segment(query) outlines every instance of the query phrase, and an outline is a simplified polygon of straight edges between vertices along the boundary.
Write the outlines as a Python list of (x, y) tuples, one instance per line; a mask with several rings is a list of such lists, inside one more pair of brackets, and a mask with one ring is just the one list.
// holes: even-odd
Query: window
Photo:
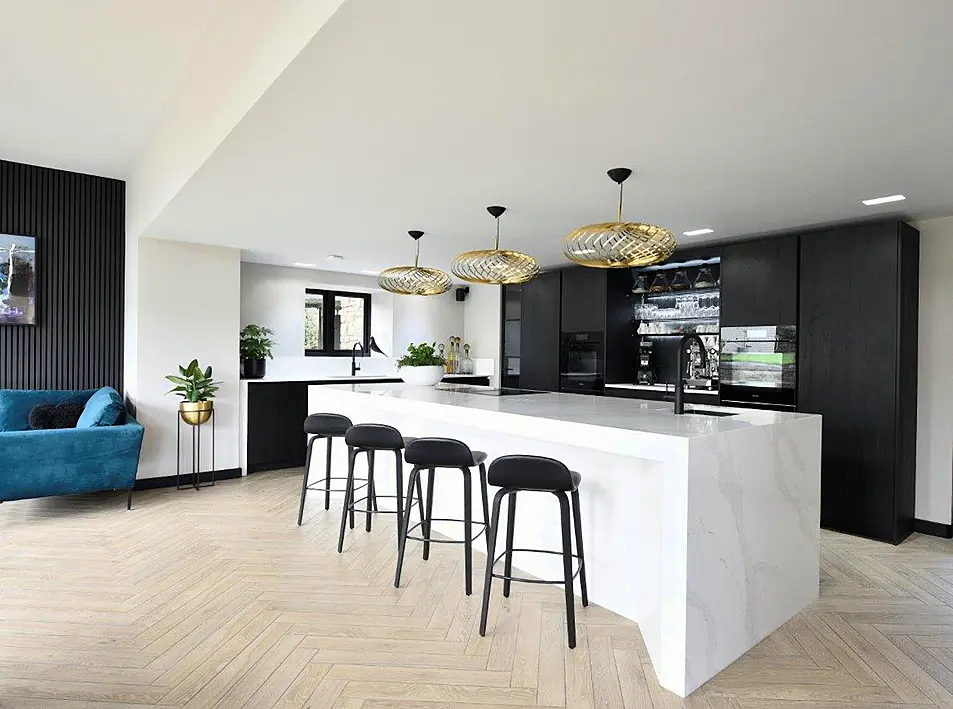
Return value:
[(367, 353), (371, 329), (371, 298), (369, 294), (343, 292), (312, 289), (307, 289), (305, 295), (305, 356), (349, 356), (355, 343), (360, 343)]

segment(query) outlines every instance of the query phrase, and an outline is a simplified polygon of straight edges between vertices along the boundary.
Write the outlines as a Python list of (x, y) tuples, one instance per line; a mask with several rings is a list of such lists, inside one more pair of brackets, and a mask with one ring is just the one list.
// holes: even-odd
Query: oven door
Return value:
[(562, 343), (560, 361), (560, 390), (566, 392), (589, 393), (602, 393), (604, 386), (603, 343), (599, 333), (578, 332), (564, 334)]

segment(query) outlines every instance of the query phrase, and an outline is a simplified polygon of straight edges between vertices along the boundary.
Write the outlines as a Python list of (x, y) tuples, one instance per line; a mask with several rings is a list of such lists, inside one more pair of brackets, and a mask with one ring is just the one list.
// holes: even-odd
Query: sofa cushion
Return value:
[(91, 390), (73, 391), (57, 390), (0, 390), (0, 432), (7, 431), (30, 431), (29, 413), (36, 406), (40, 404), (58, 404), (67, 402), (85, 404), (95, 391)]
[(123, 400), (115, 389), (108, 387), (103, 387), (97, 391), (89, 398), (82, 413), (77, 422), (76, 428), (86, 428), (104, 426), (112, 426), (123, 421), (125, 411)]
[(84, 404), (67, 402), (59, 404), (42, 404), (33, 408), (29, 415), (30, 430), (41, 430), (75, 428), (80, 416), (85, 408)]

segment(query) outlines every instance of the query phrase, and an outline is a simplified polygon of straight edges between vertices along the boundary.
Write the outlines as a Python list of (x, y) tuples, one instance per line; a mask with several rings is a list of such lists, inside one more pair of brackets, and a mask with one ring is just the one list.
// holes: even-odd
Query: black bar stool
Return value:
[[(463, 544), (465, 553), (465, 595), (472, 595), (472, 501), (471, 467), (479, 466), (483, 513), (483, 523), (476, 522), (481, 528), (477, 535), (486, 532), (489, 520), (486, 463), (487, 454), (480, 451), (471, 451), (467, 445), (455, 439), (439, 438), (418, 438), (408, 444), (405, 453), (405, 460), (414, 465), (408, 481), (404, 525), (400, 527), (398, 545), (398, 557), (395, 578), (395, 587), (399, 587), (407, 538), (423, 541), (423, 559), (429, 559), (430, 542)], [(435, 472), (436, 468), (458, 468), (463, 474), (464, 519), (432, 518)], [(419, 523), (409, 526), (413, 489), (421, 497), (421, 487), (420, 474), (423, 469), (429, 469), (426, 503), (426, 511)], [(431, 539), (431, 524), (435, 521), (462, 522), (464, 526), (464, 540)], [(420, 528), (423, 536), (411, 536), (410, 532)]]
[[(377, 509), (377, 496), (375, 486), (375, 452), (380, 451), (394, 453), (396, 460), (396, 495), (386, 495), (380, 497), (396, 499), (397, 503), (395, 512), (397, 518), (398, 540), (403, 518), (403, 466), (402, 451), (414, 438), (404, 438), (396, 428), (380, 424), (357, 424), (352, 426), (345, 432), (345, 442), (348, 447), (348, 472), (338, 545), (338, 552), (342, 553), (346, 524), (349, 518), (349, 528), (354, 529), (355, 510), (358, 503), (366, 501), (366, 519), (365, 528), (368, 533), (372, 529), (372, 513), (392, 513), (387, 510), (381, 511)], [(368, 470), (365, 497), (355, 499), (356, 485), (357, 479), (354, 474), (355, 460), (360, 453), (367, 454)], [(422, 499), (419, 483), (417, 499), (421, 517), (423, 520)]]
[[(492, 579), (499, 578), (504, 580), (503, 591), (504, 597), (509, 597), (511, 581), (564, 585), (565, 592), (568, 638), (569, 648), (575, 648), (576, 642), (573, 579), (579, 575), (583, 607), (588, 606), (588, 600), (578, 490), (581, 479), (580, 474), (569, 470), (563, 463), (550, 458), (525, 455), (509, 455), (494, 460), (489, 469), (489, 484), (502, 488), (494, 496), (492, 520), (488, 538), (488, 562), (486, 568), (480, 626), (480, 635), (485, 637)], [(561, 515), (562, 551), (513, 548), (517, 492), (550, 492), (559, 499)], [(514, 551), (561, 555), (563, 560), (563, 580), (543, 580), (512, 576), (512, 555)], [(494, 558), (496, 539), (499, 528), (501, 502), (505, 496), (509, 496), (506, 547), (503, 553)], [(495, 564), (504, 556), (504, 574), (498, 574), (493, 571)], [(572, 528), (574, 524), (577, 554), (572, 554)], [(573, 572), (573, 558), (578, 559), (578, 568)], [(571, 493), (572, 515), (567, 494)]]
[[(332, 443), (334, 438), (341, 438), (352, 425), (351, 419), (343, 415), (327, 413), (308, 415), (304, 423), (304, 432), (312, 436), (309, 441), (308, 445), (299, 506), (298, 525), (302, 524), (306, 495), (308, 491), (325, 492), (325, 510), (330, 509), (330, 492), (345, 492), (341, 489), (335, 489), (331, 487), (331, 480), (348, 480), (343, 476), (331, 476)], [(313, 447), (316, 442), (321, 439), (327, 439), (325, 476), (323, 483), (308, 484)], [(365, 485), (359, 487), (365, 487), (367, 480), (360, 479)]]

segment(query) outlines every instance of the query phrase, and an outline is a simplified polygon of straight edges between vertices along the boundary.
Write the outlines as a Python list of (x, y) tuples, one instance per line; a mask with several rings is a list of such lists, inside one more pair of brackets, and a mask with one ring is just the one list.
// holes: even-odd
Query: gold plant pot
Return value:
[(207, 422), (211, 416), (214, 402), (210, 401), (191, 402), (183, 401), (179, 405), (179, 414), (182, 420), (186, 423), (193, 426), (201, 425)]

